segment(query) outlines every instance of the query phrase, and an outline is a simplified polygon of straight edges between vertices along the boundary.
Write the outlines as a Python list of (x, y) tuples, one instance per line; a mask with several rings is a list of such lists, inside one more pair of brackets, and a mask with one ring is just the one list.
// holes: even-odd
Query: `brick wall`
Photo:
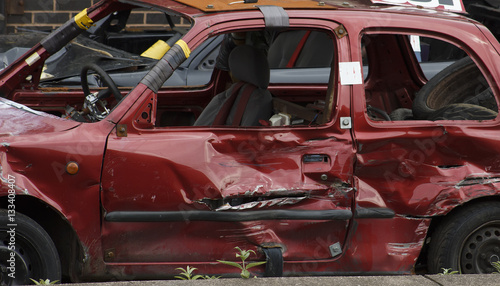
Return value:
[[(99, 1), (100, 0), (8, 0), (2, 1), (0, 0), (0, 4), (5, 1), (5, 27), (4, 32), (9, 33), (13, 33), (20, 32), (24, 30), (35, 30), (50, 31), (56, 28), (84, 9)], [(142, 9), (143, 10), (134, 11), (131, 15), (128, 22), (128, 27), (141, 29), (146, 28), (150, 29), (165, 28), (165, 17), (163, 13)], [(186, 25), (180, 19), (174, 22), (178, 25)]]

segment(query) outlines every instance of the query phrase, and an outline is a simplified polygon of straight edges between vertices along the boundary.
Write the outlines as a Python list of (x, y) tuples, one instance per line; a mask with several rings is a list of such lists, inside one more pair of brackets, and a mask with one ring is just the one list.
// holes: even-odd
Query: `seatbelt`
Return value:
[(225, 125), (226, 123), (227, 118), (232, 107), (241, 88), (244, 84), (245, 83), (240, 81), (234, 85), (231, 94), (226, 100), (216, 116), (212, 124), (212, 126), (219, 125)]
[(306, 32), (298, 44), (295, 50), (286, 66), (286, 68), (290, 68), (294, 67), (295, 64), (297, 59), (311, 32), (312, 31), (306, 31)]
[(242, 118), (247, 106), (247, 104), (251, 95), (256, 88), (254, 85), (250, 84), (246, 85), (242, 92), (234, 117), (232, 124), (232, 126), (240, 126), (240, 125)]

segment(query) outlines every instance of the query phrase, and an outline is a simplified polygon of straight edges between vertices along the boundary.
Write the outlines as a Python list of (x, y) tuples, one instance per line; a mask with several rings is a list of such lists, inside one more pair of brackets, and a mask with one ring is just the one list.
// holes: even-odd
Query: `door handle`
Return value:
[(329, 163), (329, 156), (325, 154), (309, 154), (303, 156), (303, 162), (306, 163)]

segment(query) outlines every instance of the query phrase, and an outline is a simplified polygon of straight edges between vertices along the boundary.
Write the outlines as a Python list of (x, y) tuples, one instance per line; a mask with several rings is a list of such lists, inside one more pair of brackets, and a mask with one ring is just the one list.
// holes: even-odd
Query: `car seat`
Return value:
[(261, 125), (259, 121), (263, 120), (267, 121), (272, 116), (272, 97), (267, 88), (269, 84), (270, 72), (268, 62), (265, 54), (252, 46), (245, 45), (234, 48), (229, 57), (229, 67), (233, 78), (239, 80), (234, 83), (225, 91), (215, 96), (206, 107), (195, 122), (193, 126), (216, 126), (221, 125), (244, 126), (257, 126)]

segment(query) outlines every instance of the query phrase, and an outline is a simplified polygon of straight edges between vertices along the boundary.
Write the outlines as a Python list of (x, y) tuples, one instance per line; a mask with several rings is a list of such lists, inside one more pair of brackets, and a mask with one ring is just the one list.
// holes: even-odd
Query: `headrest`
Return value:
[(270, 74), (269, 65), (265, 54), (252, 46), (242, 45), (234, 48), (230, 54), (229, 59), (229, 67), (232, 74), (235, 77), (239, 80), (245, 82), (252, 84), (261, 89), (265, 89), (269, 86)]

